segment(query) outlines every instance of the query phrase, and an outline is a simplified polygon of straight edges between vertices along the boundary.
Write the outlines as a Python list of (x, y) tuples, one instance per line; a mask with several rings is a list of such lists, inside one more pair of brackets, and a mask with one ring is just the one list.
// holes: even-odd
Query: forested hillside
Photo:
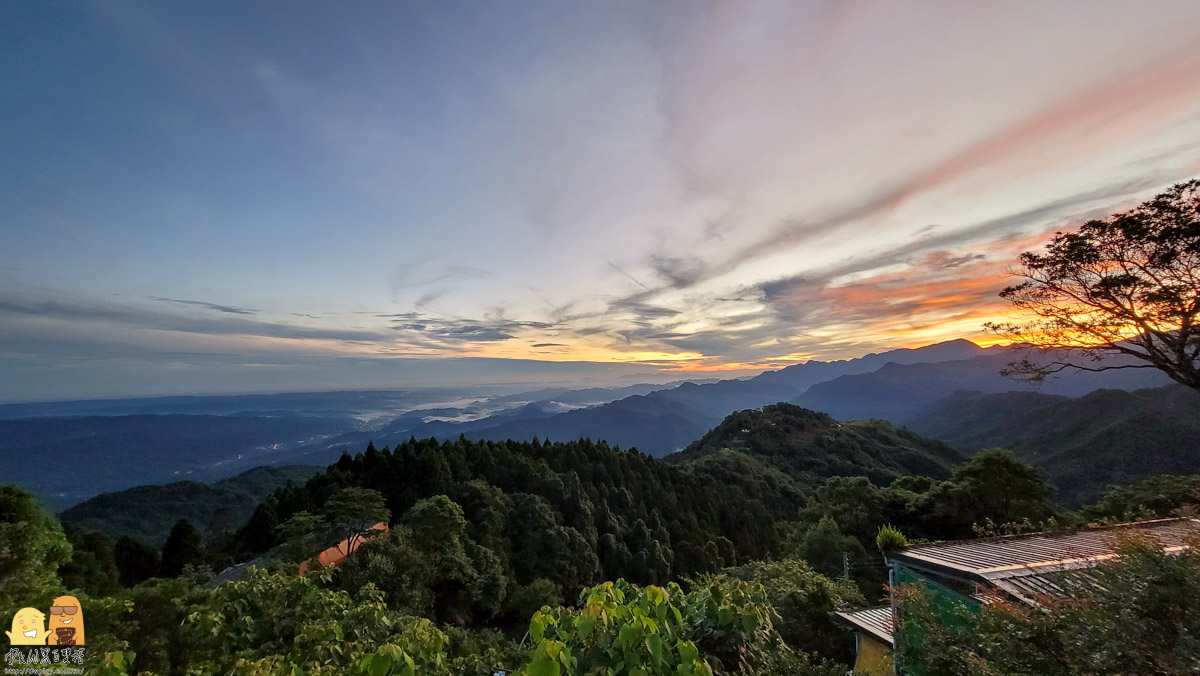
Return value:
[[(912, 538), (958, 538), (1074, 522), (1052, 502), (1053, 490), (1036, 471), (1005, 452), (987, 451), (961, 464), (951, 448), (879, 422), (840, 424), (823, 415), (784, 404), (735, 414), (672, 464), (595, 441), (561, 443), (416, 440), (346, 456), (304, 484), (275, 490), (238, 533), (200, 533), (187, 521), (176, 522), (161, 552), (129, 537), (117, 541), (73, 528), (67, 533), (27, 495), (12, 487), (0, 487), (0, 551), (30, 552), (19, 560), (0, 559), (0, 613), (46, 602), (69, 589), (88, 608), (89, 646), (117, 673), (285, 673), (301, 666), (307, 673), (390, 673), (489, 676), (502, 667), (526, 674), (581, 673), (582, 665), (642, 664), (649, 673), (751, 673), (774, 676), (831, 676), (845, 674), (852, 638), (831, 619), (832, 611), (882, 600), (884, 591), (875, 543), (881, 527), (891, 523)], [(1088, 512), (1098, 517), (1165, 516), (1200, 504), (1195, 478), (1162, 478), (1117, 491)], [(296, 577), (296, 563), (324, 545), (310, 536), (380, 519), (392, 525), (339, 566)], [(211, 569), (252, 556), (257, 563), (213, 587)], [(851, 580), (837, 580), (846, 560), (856, 562)], [(254, 474), (229, 483), (261, 483), (265, 478)]]
[(490, 549), (519, 586), (532, 584), (540, 578), (550, 581), (568, 597), (592, 581), (622, 577), (640, 583), (655, 583), (760, 558), (778, 551), (779, 541), (771, 515), (760, 502), (740, 490), (635, 453), (588, 440), (567, 443), (409, 440), (389, 450), (372, 448), (353, 457), (347, 455), (303, 486), (279, 490), (257, 510), (239, 536), (240, 547), (246, 555), (261, 552), (277, 543), (277, 526), (299, 511), (318, 512), (331, 495), (348, 486), (379, 490), (392, 514), (403, 514), (420, 500), (444, 494), (462, 507), (469, 539)]
[(968, 453), (996, 446), (1010, 449), (1021, 459), (1042, 470), (1058, 490), (1061, 501), (1073, 506), (1098, 498), (1109, 484), (1124, 483), (1158, 474), (1188, 474), (1200, 472), (1200, 394), (1178, 384), (1169, 387), (1131, 391), (1099, 390), (1075, 399), (1033, 392), (984, 394), (980, 392), (960, 392), (932, 404), (905, 422), (915, 432), (944, 441)]
[(765, 502), (782, 518), (790, 518), (802, 504), (805, 496), (825, 479), (836, 476), (865, 476), (878, 485), (885, 485), (902, 476), (917, 475), (941, 479), (949, 476), (950, 468), (964, 458), (944, 443), (929, 440), (879, 421), (838, 422), (826, 415), (788, 404), (781, 403), (734, 413), (683, 451), (667, 457), (667, 461), (719, 482), (736, 486)]
[(63, 522), (82, 530), (102, 532), (115, 539), (129, 536), (160, 547), (172, 527), (183, 518), (202, 531), (209, 530), (221, 531), (238, 528), (246, 521), (264, 498), (289, 483), (301, 484), (323, 469), (310, 466), (256, 467), (233, 477), (210, 484), (189, 481), (136, 487), (117, 492), (102, 494), (69, 508), (59, 515)]
[(862, 475), (878, 483), (886, 483), (902, 475), (948, 476), (950, 467), (963, 460), (962, 456), (944, 443), (933, 441), (881, 421), (857, 421), (841, 423), (827, 415), (785, 403), (780, 403), (756, 409), (737, 411), (678, 454), (670, 456), (670, 462), (679, 463), (697, 459), (725, 448), (762, 458), (794, 477), (815, 482), (828, 477)]

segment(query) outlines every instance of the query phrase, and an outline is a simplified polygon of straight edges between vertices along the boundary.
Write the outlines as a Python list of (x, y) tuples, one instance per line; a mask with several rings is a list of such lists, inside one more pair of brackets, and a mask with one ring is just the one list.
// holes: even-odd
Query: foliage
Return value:
[(121, 584), (126, 587), (131, 587), (157, 575), (160, 568), (160, 555), (158, 551), (141, 541), (131, 537), (125, 536), (117, 540), (114, 546), (114, 562), (117, 567)]
[(1200, 474), (1200, 392), (1174, 384), (1162, 387), (1132, 391), (1103, 389), (1075, 398), (1029, 391), (993, 393), (958, 393), (934, 404), (908, 423), (916, 432), (939, 439), (970, 453), (993, 447), (1008, 448), (1019, 458), (1041, 470), (1057, 490), (1058, 501), (1074, 509), (1100, 498), (1110, 484), (1133, 481), (1161, 474)]
[(318, 555), (331, 544), (330, 528), (323, 517), (304, 510), (290, 516), (285, 522), (278, 525), (275, 529), (281, 543), (276, 549), (276, 554), (290, 562), (307, 561)]
[(34, 496), (15, 486), (4, 485), (0, 487), (0, 610), (9, 617), (18, 608), (49, 599), (60, 586), (58, 574), (59, 567), (71, 559), (72, 549), (58, 521), (42, 508)]
[(515, 620), (521, 622), (525, 622), (544, 606), (554, 607), (563, 604), (560, 586), (544, 578), (538, 578), (525, 585), (515, 585), (507, 595), (504, 604), (505, 612)]
[(1091, 519), (1104, 519), (1116, 521), (1128, 521), (1144, 518), (1162, 518), (1186, 515), (1194, 516), (1200, 508), (1200, 475), (1181, 476), (1162, 475), (1121, 486), (1114, 486), (1095, 504), (1084, 509), (1082, 514)]
[(132, 664), (131, 673), (183, 673), (193, 657), (191, 641), (185, 630), (184, 621), (190, 614), (199, 611), (211, 593), (206, 579), (185, 574), (180, 577), (155, 579), (110, 597), (92, 597), (83, 601), (87, 611), (89, 653), (124, 653)]
[(498, 631), (490, 629), (467, 629), (445, 625), (442, 629), (449, 639), (447, 647), (447, 658), (455, 676), (491, 676), (501, 669), (513, 671), (526, 661), (527, 652), (518, 641)]
[(72, 548), (72, 558), (60, 566), (58, 572), (64, 587), (69, 589), (82, 590), (92, 595), (105, 595), (115, 593), (121, 586), (120, 576), (116, 562), (114, 545), (108, 537), (101, 533), (92, 532), (84, 533), (64, 523), (64, 532)]
[(833, 576), (842, 575), (844, 558), (859, 559), (865, 555), (866, 550), (858, 539), (842, 532), (834, 519), (827, 514), (814, 524), (803, 527), (797, 533), (793, 541), (792, 553), (810, 564), (814, 569), (823, 574)]
[(162, 552), (160, 573), (165, 577), (175, 577), (181, 574), (186, 566), (198, 564), (203, 561), (202, 541), (199, 533), (191, 523), (185, 519), (179, 521), (171, 530), (165, 543)]
[[(935, 481), (927, 477), (900, 477), (887, 486), (877, 486), (864, 477), (831, 477), (812, 492), (789, 541), (791, 554), (807, 561), (816, 571), (829, 576), (843, 576), (843, 556), (850, 565), (851, 576), (868, 597), (875, 598), (885, 582), (885, 571), (880, 560), (865, 554), (878, 549), (881, 527), (888, 525), (907, 536), (920, 539), (952, 539), (976, 537), (976, 526), (995, 528), (995, 524), (1024, 523), (1046, 525), (1058, 511), (1050, 499), (1054, 491), (1038, 472), (1005, 451), (987, 451), (956, 467), (947, 481)], [(898, 539), (889, 546), (902, 546)]]
[(785, 559), (777, 561), (754, 562), (722, 571), (722, 575), (763, 586), (766, 600), (780, 615), (773, 625), (781, 638), (792, 648), (802, 651), (844, 661), (851, 661), (853, 642), (845, 628), (834, 623), (832, 612), (861, 607), (868, 603), (853, 582), (841, 579), (832, 579), (818, 573), (804, 561), (796, 559)]
[[(802, 522), (813, 524), (827, 518), (832, 521), (839, 531), (854, 538), (864, 547), (870, 546), (880, 524), (898, 518), (904, 514), (916, 495), (900, 490), (878, 486), (865, 477), (831, 477), (813, 491), (805, 507), (798, 513)], [(922, 486), (926, 492), (932, 487), (931, 483)]]
[(386, 534), (372, 539), (363, 544), (355, 554), (331, 572), (334, 583), (340, 588), (355, 593), (369, 583), (373, 583), (382, 593), (389, 608), (400, 613), (423, 616), (433, 616), (433, 592), (430, 585), (432, 578), (432, 565), (423, 551), (415, 546), (410, 532), (403, 526), (397, 526)]
[[(490, 569), (494, 559), (505, 579), (521, 587), (542, 578), (558, 586), (561, 597), (572, 598), (583, 588), (605, 579), (627, 578), (639, 583), (661, 582), (772, 554), (780, 547), (774, 518), (759, 500), (738, 490), (632, 451), (623, 451), (585, 440), (563, 443), (471, 441), (461, 438), (455, 441), (409, 440), (392, 449), (371, 447), (356, 456), (347, 455), (303, 486), (281, 489), (262, 504), (237, 537), (242, 559), (264, 552), (279, 542), (278, 525), (299, 512), (324, 513), (326, 503), (341, 490), (352, 488), (378, 490), (391, 514), (404, 514), (423, 500), (445, 496), (459, 505), (466, 530), (448, 527), (476, 568)], [(427, 538), (416, 538), (434, 546), (445, 538), (436, 518)], [(452, 603), (461, 618), (462, 603)]]
[(376, 490), (353, 487), (345, 487), (330, 497), (324, 506), (324, 517), (336, 541), (347, 541), (347, 552), (353, 552), (362, 540), (375, 532), (371, 527), (380, 522), (387, 522), (391, 515), (381, 493)]
[(1017, 523), (1027, 519), (1035, 523), (1044, 521), (1058, 512), (1052, 500), (1053, 489), (1039, 471), (1020, 461), (1009, 451), (996, 449), (979, 453), (968, 462), (956, 468), (949, 481), (941, 483), (931, 491), (927, 499), (928, 521), (935, 534), (950, 537), (971, 537), (973, 525), (985, 523), (989, 519), (997, 523)]
[(342, 589), (354, 591), (371, 582), (381, 590), (390, 608), (405, 613), (430, 617), (444, 623), (462, 626), (483, 624), (499, 612), (508, 583), (502, 564), (494, 552), (474, 542), (466, 532), (466, 523), (460, 507), (446, 496), (437, 496), (419, 503), (403, 515), (401, 523), (387, 534), (370, 540), (333, 573), (333, 578)]
[[(881, 488), (864, 477), (832, 477), (815, 489), (799, 515), (801, 524), (794, 542), (801, 543), (810, 532), (836, 551), (861, 555), (858, 551), (876, 547), (880, 527), (886, 524), (916, 538), (951, 539), (973, 537), (975, 524), (1021, 522), (1043, 523), (1058, 512), (1052, 500), (1053, 489), (1038, 472), (1005, 450), (984, 451), (955, 468), (947, 481), (935, 482), (923, 477), (903, 477)], [(861, 548), (836, 543), (835, 533), (856, 539)], [(817, 558), (833, 559), (814, 542), (806, 548)], [(830, 574), (835, 573), (831, 563), (817, 569)]]
[(907, 537), (898, 529), (890, 524), (886, 524), (879, 527), (875, 540), (877, 549), (882, 552), (893, 552), (908, 546), (909, 544)]
[[(775, 614), (761, 585), (714, 577), (687, 594), (677, 585), (639, 587), (624, 581), (607, 582), (584, 592), (578, 608), (542, 608), (530, 622), (529, 637), (533, 643), (532, 658), (520, 672), (528, 676), (621, 673), (652, 675), (667, 674), (764, 673), (755, 669), (769, 664), (776, 653), (791, 653), (775, 632), (772, 623)], [(798, 656), (787, 665), (796, 674), (811, 673), (808, 660)]]
[[(208, 673), (272, 673), (299, 668), (310, 674), (341, 674), (365, 665), (371, 673), (388, 673), (382, 665), (389, 659), (398, 664), (414, 663), (421, 673), (436, 673), (445, 665), (445, 635), (423, 619), (404, 619), (388, 610), (379, 591), (367, 584), (354, 595), (325, 587), (321, 580), (252, 568), (243, 579), (222, 586), (213, 591), (201, 608), (187, 618), (193, 653), (192, 669)], [(383, 657), (370, 663), (363, 662), (369, 654), (379, 652)]]
[[(1133, 358), (1132, 366), (1158, 368), (1178, 383), (1200, 391), (1200, 245), (1200, 179), (1176, 185), (1134, 209), (1083, 224), (1076, 232), (1056, 233), (1042, 253), (1026, 252), (1019, 257), (1023, 269), (1013, 273), (1024, 281), (1006, 288), (999, 294), (1023, 315), (1015, 323), (987, 324), (991, 331), (1045, 350), (1075, 349), (1094, 361), (1113, 353)], [(1045, 364), (1027, 360), (1010, 365), (1010, 372), (1036, 380), (1066, 368), (1104, 370), (1123, 366), (1090, 366), (1059, 360)]]
[(919, 642), (900, 641), (902, 662), (920, 665), (926, 673), (998, 676), (1003, 674), (1054, 675), (1194, 674), (1200, 671), (1200, 545), (1196, 538), (1184, 552), (1166, 553), (1156, 542), (1128, 536), (1117, 541), (1118, 558), (1080, 573), (1060, 572), (1054, 581), (1070, 591), (1069, 597), (1043, 597), (1038, 608), (1006, 604), (986, 605), (978, 615), (962, 609), (948, 621), (940, 620), (919, 588), (904, 586), (897, 590), (900, 601), (901, 629), (920, 625), (922, 638)]
[[(962, 460), (958, 453), (945, 444), (920, 437), (878, 420), (839, 422), (827, 415), (784, 402), (754, 410), (737, 411), (684, 450), (669, 457), (671, 463), (692, 465), (694, 471), (702, 471), (738, 485), (745, 485), (746, 479), (736, 478), (746, 464), (738, 455), (754, 459), (754, 484), (745, 486), (749, 493), (760, 496), (782, 516), (792, 516), (797, 506), (797, 491), (832, 476), (865, 476), (878, 484), (886, 484), (901, 476), (915, 474), (946, 478), (952, 465)], [(725, 448), (737, 454), (720, 453)]]

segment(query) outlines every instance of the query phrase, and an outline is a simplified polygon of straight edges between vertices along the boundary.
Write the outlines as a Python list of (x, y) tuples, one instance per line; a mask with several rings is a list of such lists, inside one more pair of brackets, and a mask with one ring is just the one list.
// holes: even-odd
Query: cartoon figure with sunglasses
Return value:
[(85, 641), (83, 615), (79, 601), (76, 597), (68, 595), (58, 597), (54, 599), (50, 608), (48, 639), (47, 645), (76, 646), (83, 646)]

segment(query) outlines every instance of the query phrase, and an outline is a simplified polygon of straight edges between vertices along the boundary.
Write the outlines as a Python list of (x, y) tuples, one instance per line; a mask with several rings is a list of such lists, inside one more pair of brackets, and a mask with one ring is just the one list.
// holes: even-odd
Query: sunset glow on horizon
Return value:
[(25, 3), (0, 6), (0, 130), (0, 236), (0, 401), (437, 383), (440, 362), (457, 382), (616, 382), (621, 378), (736, 377), (812, 359), (830, 360), (962, 338), (987, 346), (1004, 342), (981, 328), (1009, 314), (998, 294), (1022, 251), (1040, 248), (1052, 234), (1133, 206), (1171, 184), (1200, 175), (1200, 2), (950, 3), (946, 2), (376, 3), (334, 6), (257, 3)]

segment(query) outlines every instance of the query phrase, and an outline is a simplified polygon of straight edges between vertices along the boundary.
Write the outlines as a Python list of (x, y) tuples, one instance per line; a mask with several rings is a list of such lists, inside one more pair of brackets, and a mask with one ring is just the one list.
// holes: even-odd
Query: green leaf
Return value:
[(699, 659), (699, 654), (693, 643), (690, 641), (684, 641), (680, 640), (677, 644), (676, 648), (680, 656), (682, 662), (689, 664)]
[(727, 626), (733, 623), (733, 613), (728, 607), (722, 607), (718, 613), (718, 620), (721, 626)]
[(638, 633), (636, 629), (631, 625), (626, 624), (621, 627), (618, 633), (618, 639), (620, 643), (626, 646), (633, 645), (636, 641)]
[(646, 646), (657, 663), (663, 663), (662, 653), (663, 647), (662, 639), (656, 634), (650, 634), (646, 640)]
[(539, 616), (535, 616), (530, 623), (530, 635), (534, 643), (539, 643), (543, 640), (545, 625)]
[(364, 663), (369, 660), (369, 664), (365, 670), (371, 676), (383, 676), (387, 674), (393, 665), (393, 661), (389, 658), (380, 654), (376, 654), (372, 657), (366, 659)]
[(561, 672), (559, 664), (555, 661), (544, 657), (539, 657), (527, 665), (524, 671), (527, 676), (559, 676)]

